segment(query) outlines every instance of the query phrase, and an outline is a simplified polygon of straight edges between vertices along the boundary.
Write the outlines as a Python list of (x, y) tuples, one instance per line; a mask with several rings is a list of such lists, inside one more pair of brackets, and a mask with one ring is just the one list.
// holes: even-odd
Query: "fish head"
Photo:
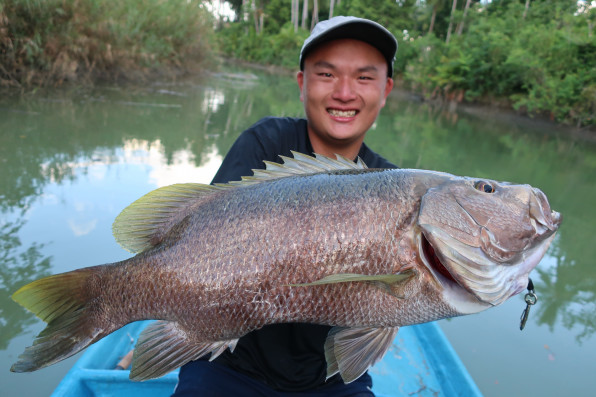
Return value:
[(528, 185), (519, 185), (495, 181), (456, 177), (427, 190), (421, 201), (418, 222), (420, 229), (419, 244), (422, 260), (436, 281), (451, 292), (470, 293), (485, 308), (501, 304), (510, 297), (522, 292), (528, 285), (529, 274), (539, 263), (553, 239), (561, 222), (561, 215), (551, 209), (545, 193)]

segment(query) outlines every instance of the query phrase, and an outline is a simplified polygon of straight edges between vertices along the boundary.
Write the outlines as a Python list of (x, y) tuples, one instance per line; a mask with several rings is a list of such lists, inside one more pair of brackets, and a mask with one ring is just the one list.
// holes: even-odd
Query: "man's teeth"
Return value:
[(352, 117), (356, 115), (356, 110), (345, 110), (329, 109), (328, 112), (330, 115), (338, 117)]

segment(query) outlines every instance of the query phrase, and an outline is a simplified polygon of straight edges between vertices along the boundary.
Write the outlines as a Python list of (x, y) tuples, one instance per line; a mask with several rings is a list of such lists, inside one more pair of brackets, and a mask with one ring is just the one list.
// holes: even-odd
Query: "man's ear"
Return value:
[(386, 86), (384, 92), (384, 96), (382, 104), (383, 107), (384, 105), (387, 97), (391, 91), (394, 85), (394, 81), (392, 78), (388, 77), (387, 79)]
[(304, 99), (303, 91), (304, 81), (304, 72), (302, 71), (298, 71), (296, 77), (297, 81), (300, 91), (300, 99), (303, 103)]

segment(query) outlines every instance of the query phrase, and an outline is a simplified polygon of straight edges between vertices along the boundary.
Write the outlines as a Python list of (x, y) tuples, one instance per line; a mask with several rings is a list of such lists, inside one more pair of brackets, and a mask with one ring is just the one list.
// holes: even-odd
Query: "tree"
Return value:
[(522, 19), (525, 19), (527, 15), (528, 10), (530, 5), (530, 0), (526, 0), (525, 4), (525, 8)]
[(314, 27), (319, 20), (318, 17), (319, 8), (318, 5), (318, 0), (313, 0), (313, 7), (312, 20), (310, 30), (314, 29)]
[(459, 22), (457, 27), (456, 30), (457, 35), (459, 36), (462, 34), (463, 30), (464, 22), (471, 3), (471, 0), (467, 0), (465, 6), (463, 16), (461, 21)]
[(299, 15), (298, 17), (299, 9), (299, 0), (292, 0), (291, 3), (291, 23), (294, 27), (294, 32), (298, 32), (299, 20)]
[(431, 0), (426, 3), (432, 10), (431, 13), (429, 29), (428, 30), (428, 34), (432, 34), (434, 29), (437, 16), (438, 12), (439, 12), (443, 9), (445, 4), (445, 0)]
[(450, 16), (449, 25), (446, 38), (446, 44), (448, 44), (450, 40), (453, 23), (455, 11), (456, 11), (457, 4), (457, 0), (453, 0), (452, 5), (451, 13)]
[(308, 17), (308, 0), (304, 0), (303, 7), (302, 20), (301, 27), (302, 29), (306, 29), (306, 24)]

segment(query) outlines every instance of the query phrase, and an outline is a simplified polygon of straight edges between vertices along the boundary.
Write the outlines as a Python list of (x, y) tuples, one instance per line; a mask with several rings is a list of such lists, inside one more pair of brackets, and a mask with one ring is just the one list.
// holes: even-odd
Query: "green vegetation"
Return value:
[(112, 80), (147, 77), (155, 73), (179, 74), (184, 72), (204, 59), (209, 49), (210, 36), (212, 32), (212, 17), (202, 7), (202, 2), (182, 0), (122, 0), (118, 1), (86, 0), (0, 0), (0, 86), (34, 86), (59, 84), (65, 81), (94, 81), (99, 79)]
[(596, 9), (575, 0), (494, 0), (490, 3), (467, 0), (380, 0), (373, 3), (362, 0), (348, 0), (323, 2), (303, 0), (254, 0), (248, 10), (241, 7), (247, 1), (235, 0), (230, 2), (238, 15), (246, 16), (219, 29), (218, 36), (222, 51), (227, 55), (255, 62), (295, 67), (302, 40), (316, 21), (326, 19), (331, 15), (354, 15), (375, 20), (394, 32), (400, 44), (396, 64), (397, 75), (406, 87), (418, 91), (428, 98), (440, 98), (459, 101), (463, 100), (505, 105), (530, 114), (540, 114), (554, 120), (578, 126), (596, 126)]
[[(124, 0), (116, 2), (97, 0), (0, 0), (0, 86), (25, 86), (55, 85), (67, 81), (113, 80), (144, 77), (159, 73), (164, 77), (174, 77), (202, 66), (201, 62), (216, 50), (225, 56), (256, 63), (296, 68), (300, 47), (315, 23), (332, 15), (353, 15), (376, 20), (395, 33), (399, 43), (395, 77), (407, 88), (416, 91), (431, 99), (463, 100), (502, 105), (580, 127), (596, 125), (596, 8), (589, 8), (583, 0), (495, 0), (491, 2), (474, 0), (380, 0), (373, 3), (363, 0), (333, 0), (322, 2), (315, 0), (228, 0), (236, 14), (234, 21), (215, 21), (207, 11), (208, 0)], [(214, 35), (213, 22), (218, 22)]]

